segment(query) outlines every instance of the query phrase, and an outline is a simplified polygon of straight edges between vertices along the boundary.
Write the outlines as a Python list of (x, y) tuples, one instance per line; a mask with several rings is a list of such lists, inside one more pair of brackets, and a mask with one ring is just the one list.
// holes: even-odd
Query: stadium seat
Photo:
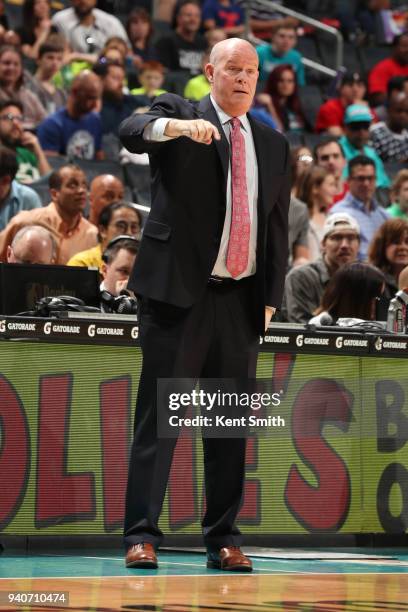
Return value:
[(308, 36), (299, 36), (296, 48), (303, 56), (310, 60), (315, 61), (320, 63), (321, 59), (318, 51), (314, 37)]
[(320, 89), (317, 85), (307, 85), (306, 86), (299, 88), (299, 92), (300, 98), (302, 105), (303, 110), (308, 120), (312, 126), (314, 126), (319, 108), (322, 105), (323, 101)]
[(119, 152), (122, 146), (119, 140), (118, 136), (112, 133), (103, 134), (102, 141), (102, 149), (105, 155), (106, 160), (119, 160)]
[(183, 71), (168, 71), (166, 74), (164, 83), (162, 88), (167, 91), (175, 93), (183, 97), (185, 87), (188, 81), (191, 77), (187, 72)]
[(321, 134), (311, 133), (305, 133), (303, 136), (304, 141), (304, 145), (308, 147), (313, 152), (315, 146), (322, 140), (322, 136)]
[(390, 56), (390, 48), (385, 46), (371, 46), (369, 47), (360, 47), (359, 52), (364, 73), (367, 75), (376, 64)]
[(85, 173), (89, 184), (95, 177), (104, 174), (111, 174), (115, 176), (124, 183), (124, 174), (122, 165), (118, 161), (110, 160), (86, 160), (74, 158), (70, 161), (79, 166)]
[(5, 2), (4, 5), (6, 15), (8, 20), (9, 29), (14, 30), (21, 26), (23, 19), (23, 2), (20, 3), (16, 2)]
[(43, 206), (47, 205), (51, 202), (51, 197), (49, 187), (49, 178), (50, 174), (46, 174), (35, 181), (27, 185), (29, 187), (33, 189), (38, 195), (41, 201)]
[(69, 163), (68, 157), (62, 156), (47, 156), (47, 160), (52, 169), (52, 170), (56, 170), (65, 165)]
[(294, 132), (285, 132), (285, 135), (291, 147), (294, 147), (298, 146), (303, 145), (303, 139), (301, 134)]
[(344, 42), (344, 60), (343, 62), (348, 72), (357, 72), (361, 74), (365, 71), (361, 61), (358, 49), (354, 43), (348, 42)]

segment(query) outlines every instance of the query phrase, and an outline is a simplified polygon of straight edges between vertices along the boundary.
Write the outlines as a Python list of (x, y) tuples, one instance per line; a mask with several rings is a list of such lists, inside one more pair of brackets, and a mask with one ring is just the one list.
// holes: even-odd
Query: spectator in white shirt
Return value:
[(130, 44), (125, 29), (119, 20), (115, 17), (106, 12), (96, 8), (96, 0), (71, 0), (72, 7), (58, 12), (52, 17), (52, 22), (65, 37), (73, 51), (88, 54), (92, 54), (100, 52), (103, 48), (108, 38), (115, 36), (123, 39), (130, 48)]

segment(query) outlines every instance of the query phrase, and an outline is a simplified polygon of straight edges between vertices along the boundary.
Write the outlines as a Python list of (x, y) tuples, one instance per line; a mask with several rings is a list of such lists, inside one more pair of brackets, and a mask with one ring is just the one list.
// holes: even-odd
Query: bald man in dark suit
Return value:
[[(136, 409), (135, 432), (130, 461), (125, 522), (126, 563), (128, 567), (157, 567), (156, 551), (163, 537), (158, 524), (176, 440), (157, 438), (157, 378), (226, 378), (247, 379), (255, 376), (259, 336), (263, 334), (275, 310), (281, 304), (288, 253), (289, 159), (288, 143), (282, 135), (248, 116), (255, 92), (258, 75), (258, 55), (249, 43), (240, 39), (229, 39), (215, 45), (205, 71), (211, 86), (211, 94), (195, 105), (171, 93), (159, 96), (145, 115), (134, 115), (121, 124), (120, 135), (124, 146), (132, 152), (149, 152), (152, 177), (152, 208), (145, 226), (139, 254), (128, 286), (140, 297), (140, 341), (143, 353), (143, 365)], [(208, 556), (207, 566), (224, 570), (252, 571), (251, 561), (240, 551), (241, 535), (235, 524), (242, 497), (245, 468), (245, 438), (203, 438), (207, 510), (202, 521), (203, 534)]]

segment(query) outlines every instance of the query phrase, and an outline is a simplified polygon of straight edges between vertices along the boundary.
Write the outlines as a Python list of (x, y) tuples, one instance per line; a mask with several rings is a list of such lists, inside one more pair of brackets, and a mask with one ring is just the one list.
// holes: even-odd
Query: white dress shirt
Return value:
[[(241, 123), (241, 130), (245, 141), (246, 163), (246, 179), (250, 220), (250, 239), (247, 268), (238, 276), (236, 280), (255, 274), (256, 270), (257, 217), (258, 181), (258, 167), (251, 127), (246, 114), (238, 117)], [(230, 231), (232, 208), (231, 161), (230, 157), (227, 181), (226, 210), (224, 225), (218, 255), (212, 272), (213, 276), (232, 278), (226, 267), (226, 260)], [(157, 142), (173, 139), (163, 134), (170, 118), (159, 118), (145, 127), (143, 134), (145, 140)], [(227, 115), (219, 106), (211, 95), (211, 100), (223, 129), (228, 142), (230, 143), (231, 116)]]

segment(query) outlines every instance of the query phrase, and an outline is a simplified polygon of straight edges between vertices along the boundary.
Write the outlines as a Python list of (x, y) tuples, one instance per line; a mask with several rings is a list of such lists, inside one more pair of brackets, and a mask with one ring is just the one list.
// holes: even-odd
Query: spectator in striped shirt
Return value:
[(370, 126), (370, 144), (376, 151), (383, 161), (403, 161), (408, 159), (408, 95), (404, 92), (399, 92), (391, 97), (389, 101), (387, 120), (379, 122)]

